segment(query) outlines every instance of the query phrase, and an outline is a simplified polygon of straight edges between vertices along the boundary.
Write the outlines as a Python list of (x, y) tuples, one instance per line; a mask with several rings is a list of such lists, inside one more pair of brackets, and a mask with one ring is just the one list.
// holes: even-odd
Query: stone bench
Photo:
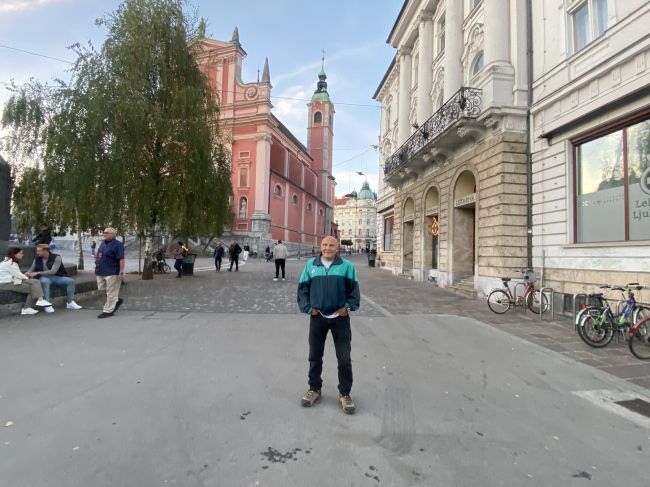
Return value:
[[(0, 291), (0, 305), (17, 304), (23, 304), (27, 295), (12, 291)], [(75, 294), (90, 292), (96, 290), (97, 286), (95, 280), (86, 280), (82, 281), (76, 280)], [(50, 296), (52, 299), (65, 296), (65, 289), (58, 286), (51, 286), (50, 291)], [(77, 265), (65, 265), (66, 270), (71, 277), (78, 274)]]

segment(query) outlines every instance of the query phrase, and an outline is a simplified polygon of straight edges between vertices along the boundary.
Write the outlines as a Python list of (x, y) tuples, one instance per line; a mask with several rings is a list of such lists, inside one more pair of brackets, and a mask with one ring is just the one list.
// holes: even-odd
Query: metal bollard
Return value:
[[(554, 321), (554, 293), (553, 289), (549, 287), (545, 287), (540, 290), (540, 294), (542, 297), (545, 293), (550, 293), (550, 301), (551, 317), (551, 321)], [(540, 321), (544, 320), (543, 319), (543, 312), (541, 312), (541, 307), (540, 310)]]

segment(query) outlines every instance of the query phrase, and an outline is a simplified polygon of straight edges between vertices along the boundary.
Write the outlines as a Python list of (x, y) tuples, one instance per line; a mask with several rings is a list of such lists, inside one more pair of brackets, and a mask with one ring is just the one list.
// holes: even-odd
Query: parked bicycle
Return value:
[(164, 253), (162, 249), (154, 254), (153, 259), (151, 263), (153, 273), (160, 273), (162, 274), (171, 272), (171, 267), (167, 263), (164, 257)]
[(601, 296), (603, 306), (591, 306), (582, 310), (577, 330), (580, 337), (587, 345), (596, 348), (606, 347), (613, 339), (615, 334), (619, 337), (627, 338), (632, 325), (642, 318), (646, 317), (648, 310), (636, 302), (634, 292), (645, 288), (637, 283), (630, 283), (625, 286), (602, 286), (600, 287), (622, 292), (624, 306), (620, 312), (614, 313), (607, 298)]
[(650, 315), (636, 321), (634, 325), (630, 329), (628, 333), (628, 343), (631, 353), (636, 357), (642, 360), (650, 360)]
[(491, 311), (498, 314), (504, 314), (512, 308), (519, 306), (527, 306), (533, 313), (538, 314), (544, 313), (549, 307), (548, 298), (538, 290), (534, 290), (534, 284), (536, 280), (535, 273), (532, 269), (521, 270), (525, 285), (524, 291), (522, 295), (515, 296), (510, 288), (508, 283), (513, 279), (506, 277), (502, 277), (504, 288), (498, 288), (491, 291), (487, 297), (487, 304)]

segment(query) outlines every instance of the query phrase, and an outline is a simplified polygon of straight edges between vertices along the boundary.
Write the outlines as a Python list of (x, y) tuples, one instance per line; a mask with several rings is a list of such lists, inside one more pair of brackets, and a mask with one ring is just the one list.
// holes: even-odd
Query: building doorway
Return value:
[(459, 177), (454, 188), (453, 211), (452, 277), (453, 281), (475, 275), (476, 258), (475, 253), (476, 244), (475, 225), (475, 216), (477, 196), (476, 191), (476, 182), (473, 173), (465, 170)]
[(402, 273), (409, 273), (413, 270), (414, 264), (413, 257), (414, 241), (414, 225), (415, 215), (414, 202), (412, 198), (408, 198), (405, 203), (403, 209), (403, 221), (402, 244)]
[(424, 227), (422, 232), (424, 240), (423, 265), (423, 270), (438, 270), (439, 252), (439, 192), (437, 188), (430, 188), (425, 197), (425, 210)]

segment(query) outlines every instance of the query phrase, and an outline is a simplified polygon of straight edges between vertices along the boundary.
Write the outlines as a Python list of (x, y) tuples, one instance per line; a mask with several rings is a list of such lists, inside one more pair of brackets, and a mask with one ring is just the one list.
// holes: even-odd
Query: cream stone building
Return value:
[(527, 110), (528, 104), (526, 0), (406, 0), (388, 37), (388, 43), (396, 49), (396, 54), (374, 96), (382, 105), (380, 144), (381, 155), (380, 172), (383, 180), (378, 190), (379, 263), (383, 267), (418, 280), (434, 279), (442, 286), (453, 286), (470, 294), (481, 294), (501, 284), (500, 277), (516, 275), (516, 271), (527, 267), (529, 250)]
[(335, 214), (335, 222), (338, 226), (340, 240), (351, 240), (353, 243), (352, 247), (356, 251), (361, 251), (365, 249), (375, 249), (377, 237), (377, 215), (376, 196), (370, 188), (368, 182), (364, 182), (362, 188), (358, 193), (354, 191), (342, 198), (336, 198)]
[[(623, 284), (634, 281), (650, 286), (650, 89), (650, 2), (646, 0), (588, 0), (556, 1), (533, 1), (534, 43), (532, 125), (533, 155), (532, 162), (533, 261), (536, 269), (544, 269), (545, 283), (564, 299), (564, 308), (568, 309), (573, 293), (593, 292), (599, 284)], [(650, 292), (644, 291), (636, 297), (643, 302), (650, 302)]]

